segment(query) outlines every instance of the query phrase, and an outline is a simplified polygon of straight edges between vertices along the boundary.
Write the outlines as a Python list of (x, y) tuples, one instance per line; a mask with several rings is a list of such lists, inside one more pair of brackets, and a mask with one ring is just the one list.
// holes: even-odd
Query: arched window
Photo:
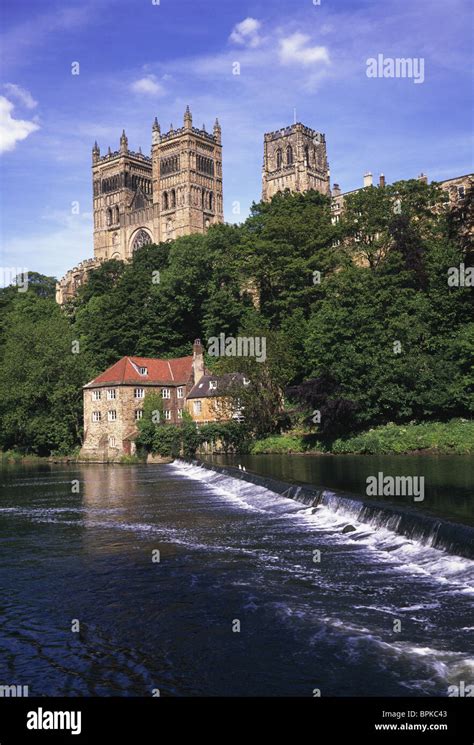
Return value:
[(169, 209), (169, 199), (168, 194), (169, 193), (165, 192), (163, 194), (163, 210), (165, 210), (165, 211)]
[(119, 208), (117, 205), (115, 208), (115, 222), (117, 225), (120, 221), (120, 213)]
[(209, 207), (210, 211), (213, 211), (214, 207), (214, 197), (213, 192), (210, 192), (209, 195)]
[(205, 191), (206, 190), (202, 189), (201, 196), (201, 205), (204, 210), (205, 207)]
[(282, 150), (280, 149), (278, 149), (276, 155), (276, 163), (277, 169), (281, 169), (282, 165), (283, 158), (282, 157)]
[(141, 229), (135, 234), (131, 245), (131, 249), (132, 253), (139, 248), (145, 245), (152, 243), (152, 240), (149, 234), (145, 230)]
[(110, 208), (108, 208), (106, 214), (107, 224), (109, 227), (112, 223), (112, 209)]
[(290, 144), (290, 146), (288, 146), (286, 153), (287, 161), (287, 165), (292, 165), (293, 163), (293, 149)]
[(310, 164), (310, 160), (309, 147), (306, 145), (304, 148), (304, 165), (308, 167)]
[(176, 206), (176, 193), (174, 189), (171, 192), (171, 208), (175, 208)]

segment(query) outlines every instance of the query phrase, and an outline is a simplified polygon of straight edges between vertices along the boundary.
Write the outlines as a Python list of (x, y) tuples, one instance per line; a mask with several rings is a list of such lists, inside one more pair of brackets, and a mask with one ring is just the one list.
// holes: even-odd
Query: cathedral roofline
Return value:
[(171, 140), (177, 137), (180, 137), (184, 134), (193, 134), (205, 139), (214, 144), (218, 144), (218, 138), (213, 134), (208, 132), (204, 129), (193, 127), (188, 128), (186, 127), (180, 127), (182, 128), (171, 129), (167, 132), (161, 135), (161, 143), (167, 140)]
[(300, 122), (294, 124), (286, 126), (274, 131), (270, 132), (264, 134), (264, 139), (268, 141), (284, 136), (292, 134), (296, 131), (300, 131), (307, 135), (312, 137), (316, 136), (320, 137), (322, 142), (325, 142), (325, 134), (306, 126)]
[(105, 161), (111, 161), (123, 157), (130, 157), (140, 161), (144, 161), (148, 164), (152, 164), (152, 158), (143, 154), (143, 153), (128, 150), (126, 153), (119, 151), (115, 151), (108, 153), (103, 156), (99, 157), (96, 163), (102, 163)]

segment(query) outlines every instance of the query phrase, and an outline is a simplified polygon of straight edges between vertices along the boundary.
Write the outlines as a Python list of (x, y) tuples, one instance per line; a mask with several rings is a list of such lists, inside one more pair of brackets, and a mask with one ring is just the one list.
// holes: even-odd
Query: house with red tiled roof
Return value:
[(182, 418), (186, 400), (189, 393), (207, 371), (205, 370), (203, 348), (200, 340), (196, 340), (193, 346), (193, 355), (172, 359), (160, 359), (125, 356), (83, 387), (84, 407), (84, 440), (80, 455), (86, 459), (111, 460), (135, 452), (135, 440), (138, 434), (137, 422), (143, 415), (143, 404), (146, 395), (151, 392), (161, 395), (163, 402), (163, 422), (179, 424)]

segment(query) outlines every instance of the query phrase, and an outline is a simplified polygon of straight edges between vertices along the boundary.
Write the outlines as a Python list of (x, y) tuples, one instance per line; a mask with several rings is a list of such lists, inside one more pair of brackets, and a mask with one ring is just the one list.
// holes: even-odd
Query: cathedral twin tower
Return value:
[(148, 243), (164, 242), (188, 234), (205, 232), (211, 224), (223, 222), (222, 163), (221, 128), (216, 118), (212, 134), (193, 126), (191, 112), (187, 106), (183, 127), (162, 133), (156, 117), (152, 129), (152, 144), (151, 157), (129, 150), (127, 136), (122, 132), (119, 150), (102, 156), (96, 142), (92, 152), (94, 236), (94, 259), (101, 261), (111, 259), (129, 260), (136, 249)]

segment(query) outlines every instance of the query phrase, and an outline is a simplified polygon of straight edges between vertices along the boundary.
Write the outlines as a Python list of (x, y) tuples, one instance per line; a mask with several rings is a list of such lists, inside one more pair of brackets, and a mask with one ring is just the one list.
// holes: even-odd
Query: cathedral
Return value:
[[(73, 298), (80, 286), (87, 281), (89, 273), (103, 262), (112, 259), (129, 261), (135, 250), (149, 243), (165, 243), (181, 236), (206, 232), (211, 225), (224, 222), (221, 128), (217, 118), (211, 133), (193, 126), (192, 115), (187, 106), (182, 127), (162, 133), (156, 117), (152, 127), (151, 157), (131, 150), (124, 130), (121, 137), (119, 150), (102, 155), (96, 142), (92, 150), (94, 257), (82, 262), (67, 273), (56, 285), (56, 300), (60, 305)], [(304, 192), (314, 189), (331, 199), (332, 222), (337, 224), (342, 213), (345, 198), (349, 192), (343, 193), (337, 183), (331, 188), (325, 134), (299, 123), (264, 134), (262, 186), (262, 201), (270, 201), (279, 191)], [(473, 187), (472, 173), (440, 182), (440, 186), (448, 193), (450, 204), (454, 205)], [(362, 188), (372, 187), (372, 173), (365, 173)], [(385, 187), (385, 177), (380, 175), (379, 187)], [(427, 177), (422, 173), (418, 178), (427, 182)]]
[(203, 232), (212, 224), (223, 221), (221, 128), (217, 119), (211, 133), (193, 126), (192, 116), (188, 106), (185, 113), (183, 127), (162, 133), (156, 117), (152, 129), (151, 157), (129, 150), (127, 136), (122, 132), (119, 150), (102, 155), (96, 142), (92, 154), (94, 238), (94, 257), (99, 260), (116, 259), (129, 260), (136, 249), (147, 243), (159, 243), (196, 232)]
[(78, 287), (86, 281), (89, 273), (104, 261), (112, 259), (130, 260), (135, 250), (145, 244), (165, 242), (188, 234), (205, 232), (210, 225), (223, 222), (222, 155), (221, 126), (216, 118), (212, 132), (194, 127), (189, 107), (187, 107), (182, 127), (175, 129), (172, 124), (168, 132), (162, 133), (156, 117), (152, 127), (151, 157), (131, 150), (124, 130), (121, 136), (119, 149), (102, 155), (96, 141), (92, 151), (94, 257), (82, 262), (57, 283), (56, 296), (58, 303), (62, 304), (75, 295)]

